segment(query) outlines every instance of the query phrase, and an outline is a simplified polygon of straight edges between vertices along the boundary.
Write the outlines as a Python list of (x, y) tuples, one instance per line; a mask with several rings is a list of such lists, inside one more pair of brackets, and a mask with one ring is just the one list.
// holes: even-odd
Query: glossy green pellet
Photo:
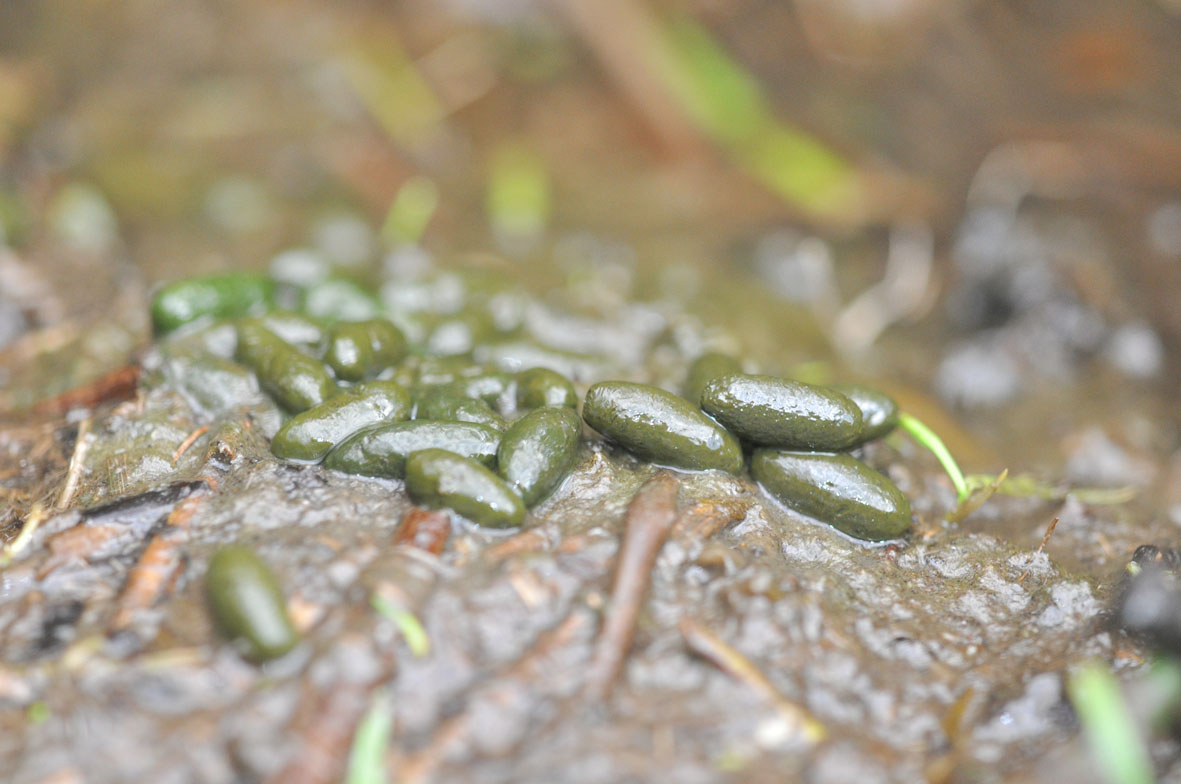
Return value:
[(877, 541), (901, 537), (910, 526), (910, 507), (907, 498), (888, 478), (846, 453), (819, 453), (758, 449), (752, 456), (751, 474), (770, 494), (786, 506), (830, 525), (855, 538)]
[(734, 436), (683, 398), (649, 385), (617, 381), (595, 384), (588, 392), (583, 407), (583, 417), (590, 426), (608, 439), (641, 458), (652, 462), (693, 470), (716, 469), (737, 473), (743, 469), (742, 449)]
[(517, 374), (517, 382), (516, 401), (519, 408), (526, 409), (553, 406), (575, 408), (577, 404), (577, 394), (571, 382), (563, 375), (548, 368), (532, 368)]
[(419, 396), (415, 406), (415, 419), (464, 422), (480, 424), (502, 431), (506, 426), (506, 422), (481, 399), (469, 397), (450, 387), (428, 389)]
[(686, 399), (695, 404), (700, 404), (702, 392), (707, 384), (714, 379), (722, 376), (742, 373), (742, 368), (739, 360), (730, 355), (717, 352), (711, 352), (703, 355), (694, 360), (689, 367), (683, 389), (683, 394)]
[(259, 322), (281, 339), (288, 343), (309, 353), (315, 353), (321, 350), (325, 337), (323, 329), (313, 320), (297, 312), (286, 310), (276, 310), (259, 317)]
[(239, 646), (245, 656), (255, 661), (264, 661), (280, 657), (298, 643), (298, 635), (287, 612), (284, 596), (273, 574), (263, 561), (249, 548), (237, 544), (220, 548), (211, 559), (205, 579), (206, 598), (215, 620), (222, 632)]
[(372, 377), (401, 360), (406, 355), (406, 341), (400, 330), (386, 319), (371, 319), (359, 322), (337, 322), (330, 331), (325, 360), (334, 370), (338, 377), (350, 381), (358, 381), (367, 377)]
[(156, 293), (151, 306), (153, 324), (157, 334), (165, 333), (203, 317), (229, 318), (264, 310), (273, 302), (274, 284), (268, 277), (250, 273), (228, 273), (174, 282), (165, 286)]
[(300, 412), (318, 405), (336, 393), (336, 386), (328, 372), (319, 361), (305, 354), (281, 339), (255, 319), (249, 319), (239, 323), (238, 332), (237, 358), (256, 372), (263, 387), (285, 408), (293, 412)]
[(410, 393), (403, 387), (392, 381), (377, 381), (363, 383), (342, 391), (319, 405), (297, 415), (284, 424), (272, 440), (272, 452), (278, 457), (291, 460), (317, 461), (323, 458), (333, 446), (359, 430), (380, 423), (391, 423), (408, 419), (411, 407)]
[(770, 376), (734, 374), (715, 378), (705, 385), (700, 402), (702, 409), (747, 443), (792, 449), (841, 450), (858, 442), (862, 431), (861, 414), (856, 404), (838, 392), (825, 388)]
[(303, 304), (304, 312), (311, 317), (330, 322), (339, 320), (360, 321), (375, 318), (380, 310), (376, 298), (354, 281), (346, 278), (334, 277), (321, 282), (306, 291)]
[(501, 396), (511, 389), (514, 380), (510, 374), (491, 366), (475, 363), (465, 358), (446, 357), (425, 359), (419, 365), (418, 386), (423, 390), (434, 387), (447, 387), (469, 397), (482, 399), (491, 406), (497, 406)]
[(897, 426), (899, 410), (896, 402), (886, 394), (872, 387), (859, 384), (834, 385), (833, 389), (848, 397), (860, 409), (862, 420), (862, 431), (856, 443), (862, 443), (884, 437)]
[(405, 473), (406, 460), (413, 452), (434, 448), (446, 449), (494, 468), (501, 433), (487, 426), (469, 423), (414, 420), (394, 424), (373, 426), (357, 432), (336, 446), (327, 454), (323, 466), (346, 473), (375, 477), (402, 478)]
[(169, 382), (194, 405), (210, 416), (220, 416), (239, 408), (259, 403), (265, 399), (261, 393), (256, 375), (248, 369), (237, 363), (195, 348), (173, 346), (164, 351), (163, 371)]
[(551, 493), (571, 470), (578, 457), (582, 431), (582, 420), (573, 409), (563, 406), (545, 406), (534, 410), (514, 422), (504, 435), (498, 448), (497, 462), (499, 475), (520, 494), (526, 506), (531, 507)]
[(409, 495), (416, 503), (433, 508), (449, 508), (481, 526), (503, 528), (519, 526), (523, 521), (526, 510), (521, 498), (503, 481), (487, 468), (469, 459), (444, 449), (428, 449), (411, 454), (406, 466), (406, 485)]

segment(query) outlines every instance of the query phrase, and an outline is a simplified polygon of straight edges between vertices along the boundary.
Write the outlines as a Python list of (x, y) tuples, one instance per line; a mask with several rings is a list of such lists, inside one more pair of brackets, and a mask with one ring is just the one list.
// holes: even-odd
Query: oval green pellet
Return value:
[(526, 506), (531, 507), (551, 493), (569, 473), (577, 459), (581, 443), (582, 421), (573, 409), (562, 406), (545, 406), (530, 412), (513, 423), (502, 438), (497, 456), (498, 473), (511, 486), (519, 492)]
[(410, 394), (403, 386), (391, 381), (365, 382), (342, 391), (319, 405), (297, 415), (285, 423), (272, 440), (272, 453), (281, 458), (292, 460), (317, 461), (323, 458), (333, 446), (359, 430), (380, 423), (391, 423), (407, 419), (411, 409)]
[(847, 453), (816, 453), (758, 449), (752, 456), (751, 474), (769, 493), (786, 506), (830, 525), (855, 538), (877, 541), (901, 537), (910, 526), (910, 506), (906, 497), (892, 481)]
[(527, 409), (551, 406), (575, 408), (577, 404), (577, 395), (572, 383), (563, 375), (551, 369), (538, 367), (519, 372), (516, 378), (517, 385), (516, 400), (518, 408)]
[(406, 461), (413, 452), (434, 448), (442, 448), (475, 460), (490, 467), (494, 467), (501, 433), (487, 426), (469, 423), (415, 420), (386, 425), (372, 426), (355, 433), (332, 449), (324, 460), (324, 467), (347, 473), (374, 477), (401, 478), (405, 475)]
[(702, 392), (707, 384), (715, 378), (727, 375), (739, 374), (743, 371), (739, 360), (730, 355), (718, 352), (711, 352), (703, 355), (694, 360), (689, 367), (683, 389), (683, 396), (688, 400), (696, 405), (700, 404)]
[(526, 510), (521, 498), (504, 482), (487, 468), (469, 459), (444, 449), (428, 449), (411, 454), (406, 466), (406, 487), (411, 498), (417, 503), (434, 508), (449, 508), (481, 526), (503, 528), (519, 526), (523, 521)]
[(313, 318), (331, 322), (339, 320), (359, 321), (374, 318), (380, 310), (375, 297), (354, 281), (346, 278), (334, 277), (323, 281), (306, 291), (303, 303), (303, 311)]
[(884, 437), (895, 428), (898, 422), (899, 409), (896, 402), (883, 392), (875, 388), (860, 384), (843, 384), (832, 388), (849, 398), (860, 409), (862, 420), (862, 431), (856, 443), (862, 443)]
[(415, 418), (426, 420), (464, 422), (481, 424), (503, 432), (506, 426), (504, 420), (481, 399), (465, 396), (458, 390), (448, 387), (427, 389), (418, 398), (415, 408)]
[(328, 372), (319, 361), (305, 354), (281, 339), (255, 319), (248, 319), (239, 324), (236, 357), (255, 371), (263, 388), (289, 411), (300, 412), (321, 404), (336, 392), (336, 386)]
[(703, 390), (700, 403), (702, 408), (745, 442), (756, 445), (781, 447), (790, 449), (837, 450), (847, 448), (858, 441), (862, 431), (860, 410), (851, 400), (837, 392), (825, 388), (770, 376), (733, 374), (712, 379)]
[(198, 348), (171, 346), (163, 350), (164, 361), (162, 366), (166, 379), (195, 406), (211, 416), (221, 416), (234, 410), (259, 403), (264, 401), (256, 375), (245, 367), (232, 361), (206, 352)]
[(173, 282), (160, 289), (153, 299), (151, 309), (153, 325), (157, 334), (165, 333), (203, 317), (225, 318), (242, 316), (252, 311), (266, 309), (274, 299), (274, 283), (265, 276), (249, 273), (227, 273)]
[(331, 328), (325, 360), (333, 369), (338, 377), (350, 381), (358, 381), (366, 377), (372, 377), (398, 362), (406, 353), (406, 341), (400, 330), (384, 318), (357, 322), (339, 322)]
[(742, 450), (735, 437), (683, 398), (653, 386), (628, 382), (612, 381), (596, 384), (588, 390), (583, 409), (583, 417), (590, 426), (608, 439), (643, 459), (671, 466), (695, 470), (716, 469), (737, 473), (743, 468)]
[(308, 353), (317, 353), (321, 350), (325, 337), (323, 329), (313, 320), (297, 312), (286, 310), (276, 310), (259, 317), (260, 323), (284, 341)]
[(248, 547), (237, 545), (221, 547), (211, 559), (205, 579), (205, 590), (207, 601), (217, 624), (224, 634), (239, 645), (247, 657), (255, 661), (264, 661), (279, 657), (291, 649), (298, 641), (298, 635), (287, 612), (284, 596), (273, 574), (263, 561)]

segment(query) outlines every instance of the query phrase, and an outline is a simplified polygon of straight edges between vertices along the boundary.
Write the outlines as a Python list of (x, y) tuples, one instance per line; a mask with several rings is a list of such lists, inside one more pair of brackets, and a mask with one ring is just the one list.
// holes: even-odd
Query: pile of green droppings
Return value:
[[(379, 298), (355, 280), (331, 275), (300, 283), (248, 274), (227, 274), (171, 284), (157, 294), (151, 313), (175, 382), (194, 399), (225, 409), (238, 389), (250, 392), (275, 406), (280, 423), (271, 441), (276, 457), (355, 475), (403, 480), (412, 500), (425, 506), (451, 509), (481, 526), (499, 528), (521, 526), (530, 508), (545, 500), (572, 470), (585, 443), (583, 423), (638, 459), (685, 470), (748, 473), (781, 503), (863, 540), (884, 540), (903, 536), (910, 523), (909, 502), (892, 482), (854, 457), (850, 451), (891, 431), (899, 416), (894, 402), (876, 390), (860, 386), (822, 387), (771, 376), (744, 374), (736, 357), (705, 353), (688, 366), (682, 395), (633, 381), (578, 378), (579, 386), (592, 380), (578, 415), (578, 391), (568, 372), (573, 354), (528, 332), (493, 303), (495, 290), (463, 283), (386, 282)], [(211, 388), (200, 382), (206, 368), (215, 377)]]

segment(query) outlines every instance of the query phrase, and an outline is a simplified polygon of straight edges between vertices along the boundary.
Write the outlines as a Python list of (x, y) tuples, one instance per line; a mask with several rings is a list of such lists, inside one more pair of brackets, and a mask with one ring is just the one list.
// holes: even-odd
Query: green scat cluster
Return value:
[[(166, 376), (205, 410), (216, 413), (261, 401), (286, 417), (271, 440), (275, 456), (353, 475), (401, 480), (416, 503), (451, 509), (480, 525), (499, 528), (521, 525), (527, 510), (552, 494), (583, 454), (585, 424), (611, 444), (644, 461), (686, 470), (714, 470), (751, 477), (782, 503), (859, 538), (877, 540), (902, 536), (909, 524), (909, 502), (886, 477), (857, 460), (848, 451), (888, 433), (898, 421), (897, 407), (888, 396), (865, 386), (819, 387), (773, 376), (745, 374), (738, 358), (710, 352), (688, 364), (681, 396), (649, 384), (609, 380), (613, 348), (602, 344), (593, 354), (569, 346), (598, 339), (574, 318), (572, 337), (552, 342), (534, 331), (503, 285), (486, 279), (439, 276), (428, 280), (386, 282), (377, 295), (355, 280), (330, 273), (298, 282), (276, 273), (277, 281), (246, 275), (228, 275), (173, 284), (160, 291), (152, 310), (158, 332), (168, 333), (162, 353)], [(534, 319), (543, 333), (562, 326), (562, 318), (542, 315)], [(577, 381), (586, 390), (580, 413)], [(205, 371), (215, 382), (200, 383)]]

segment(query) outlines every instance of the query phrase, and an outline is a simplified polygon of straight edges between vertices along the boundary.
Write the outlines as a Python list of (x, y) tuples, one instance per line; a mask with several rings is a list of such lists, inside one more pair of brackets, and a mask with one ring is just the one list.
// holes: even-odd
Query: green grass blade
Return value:
[(374, 594), (371, 598), (371, 606), (385, 617), (394, 623), (398, 628), (412, 654), (419, 659), (428, 655), (430, 651), (430, 641), (427, 633), (418, 618), (411, 612), (399, 606), (380, 594)]
[(904, 412), (899, 414), (899, 426), (908, 433), (921, 445), (933, 453), (940, 463), (951, 480), (956, 491), (958, 502), (963, 502), (969, 495), (970, 491), (963, 474), (955, 460), (940, 437), (926, 425), (916, 418)]
[(1123, 698), (1120, 686), (1105, 664), (1092, 661), (1069, 676), (1068, 693), (1076, 711), (1093, 755), (1108, 781), (1114, 784), (1151, 784), (1155, 778), (1145, 744)]
[(385, 756), (393, 723), (393, 710), (386, 690), (382, 688), (375, 691), (371, 699), (369, 708), (358, 725), (350, 751), (346, 784), (386, 784)]

